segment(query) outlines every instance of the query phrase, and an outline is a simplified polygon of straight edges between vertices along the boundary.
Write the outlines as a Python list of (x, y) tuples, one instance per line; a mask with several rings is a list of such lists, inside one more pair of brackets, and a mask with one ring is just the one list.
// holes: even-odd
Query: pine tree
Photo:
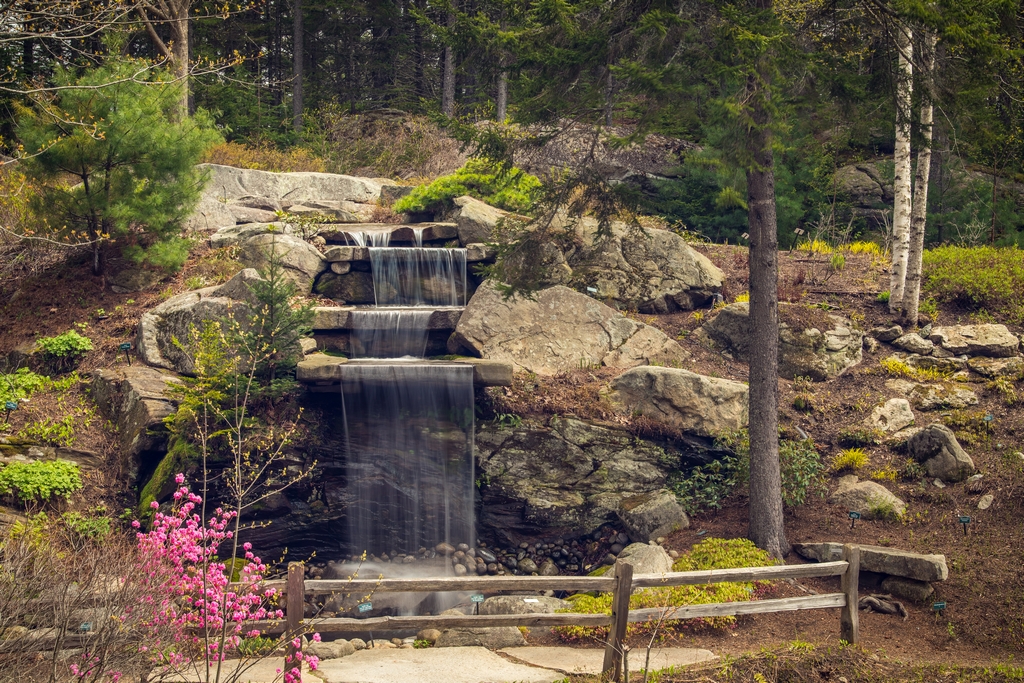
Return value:
[(259, 271), (262, 279), (249, 284), (255, 301), (255, 309), (247, 324), (242, 326), (239, 341), (247, 353), (242, 356), (253, 359), (255, 374), (268, 381), (271, 387), (296, 365), (302, 354), (300, 340), (311, 332), (314, 313), (312, 303), (306, 301), (296, 302), (299, 297), (297, 288), (293, 281), (287, 277), (275, 241), (266, 252), (265, 267)]
[[(106, 244), (116, 241), (128, 259), (171, 269), (179, 267), (187, 255), (187, 246), (180, 236), (180, 225), (198, 201), (203, 184), (201, 174), (195, 167), (203, 150), (221, 139), (206, 114), (182, 120), (175, 117), (180, 90), (166, 75), (141, 62), (115, 61), (77, 77), (62, 71), (56, 79), (60, 88), (39, 97), (32, 106), (19, 109), (18, 132), (25, 149), (24, 170), (29, 177), (42, 181), (44, 189), (32, 208), (46, 220), (52, 235), (72, 244), (91, 245), (93, 273), (101, 274)], [(50, 182), (72, 176), (77, 183)]]

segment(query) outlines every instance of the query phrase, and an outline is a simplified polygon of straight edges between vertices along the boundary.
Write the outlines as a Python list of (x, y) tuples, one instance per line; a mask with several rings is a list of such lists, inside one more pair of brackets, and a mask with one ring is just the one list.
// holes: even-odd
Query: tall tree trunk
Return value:
[(178, 117), (180, 121), (187, 118), (189, 111), (189, 96), (190, 92), (188, 80), (189, 68), (189, 21), (186, 9), (186, 16), (174, 19), (170, 24), (171, 36), (171, 58), (173, 66), (173, 71), (175, 78), (178, 82), (180, 90), (180, 101), (178, 107)]
[(892, 313), (902, 310), (906, 280), (912, 205), (911, 188), (911, 152), (910, 145), (911, 123), (911, 109), (913, 58), (912, 31), (898, 26), (896, 39), (898, 55), (898, 67), (896, 75), (896, 113), (894, 201), (892, 259), (890, 274), (890, 293), (889, 308)]
[[(751, 350), (749, 361), (749, 420), (750, 456), (749, 537), (758, 546), (779, 559), (790, 551), (784, 532), (778, 434), (778, 243), (773, 151), (770, 124), (770, 56), (761, 54), (755, 72), (747, 79), (747, 95), (752, 123), (748, 128), (746, 145), (753, 161), (747, 171), (748, 219), (750, 236), (749, 263), (750, 300)], [(751, 0), (756, 11), (772, 11), (772, 0)]]
[(302, 132), (304, 59), (303, 48), (303, 19), (302, 0), (294, 0), (293, 5), (293, 89), (293, 129), (298, 133)]
[(507, 117), (507, 73), (504, 69), (498, 74), (496, 105), (496, 120), (500, 123), (504, 123)]
[[(445, 116), (450, 117), (454, 116), (455, 110), (455, 70), (453, 49), (451, 45), (446, 45), (444, 49), (443, 56), (442, 93), (441, 111)], [(455, 16), (453, 11), (448, 13), (447, 18), (447, 25), (449, 29), (453, 28), (455, 23)]]
[(918, 322), (924, 241), (926, 226), (932, 151), (934, 63), (936, 38), (934, 33), (929, 32), (925, 35), (921, 62), (924, 70), (923, 79), (924, 88), (920, 113), (921, 135), (921, 146), (918, 152), (913, 201), (906, 283), (903, 301), (904, 318), (911, 325), (916, 326)]
[(614, 103), (614, 95), (615, 85), (614, 76), (609, 69), (605, 92), (604, 123), (606, 127), (610, 127), (613, 123)]

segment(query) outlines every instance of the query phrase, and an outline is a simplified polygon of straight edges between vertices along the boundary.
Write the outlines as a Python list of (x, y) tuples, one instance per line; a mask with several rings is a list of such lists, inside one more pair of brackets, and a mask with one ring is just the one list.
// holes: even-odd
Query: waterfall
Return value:
[(422, 358), (425, 354), (428, 335), (428, 323), (433, 311), (429, 309), (412, 309), (385, 308), (381, 309), (359, 309), (351, 312), (350, 355), (354, 358), (396, 358), (411, 357)]
[(342, 365), (341, 399), (346, 438), (349, 547), (354, 554), (407, 553), (442, 542), (474, 544), (474, 463), (473, 459), (474, 413), (473, 368), (457, 364), (357, 361)]
[(463, 306), (466, 301), (467, 271), (467, 249), (407, 247), (374, 247), (369, 248), (376, 306)]
[(376, 230), (374, 231), (346, 231), (342, 232), (346, 244), (353, 243), (355, 246), (364, 247), (370, 246), (375, 247), (386, 247), (390, 244), (391, 230)]

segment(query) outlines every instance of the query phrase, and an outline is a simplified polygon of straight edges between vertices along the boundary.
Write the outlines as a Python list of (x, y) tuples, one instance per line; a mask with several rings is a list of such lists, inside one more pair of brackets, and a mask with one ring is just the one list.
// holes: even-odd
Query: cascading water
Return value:
[(423, 246), (423, 228), (413, 229), (415, 247), (391, 247), (389, 231), (355, 231), (346, 233), (346, 240), (369, 249), (376, 307), (351, 311), (350, 362), (341, 365), (341, 397), (346, 439), (349, 548), (352, 554), (411, 553), (443, 543), (473, 543), (474, 539), (474, 397), (472, 368), (464, 365), (425, 361), (429, 322), (436, 307), (463, 306), (467, 295), (466, 250)]
[(463, 306), (466, 301), (467, 269), (467, 249), (407, 247), (369, 247), (376, 306)]
[(422, 358), (425, 354), (428, 336), (428, 323), (432, 313), (432, 309), (383, 308), (351, 311), (350, 356), (354, 358), (400, 358), (407, 357)]
[(342, 365), (342, 405), (347, 439), (350, 546), (356, 554), (414, 553), (421, 547), (431, 548), (438, 543), (474, 543), (473, 493), (474, 467), (472, 452), (474, 429), (472, 367), (451, 364), (426, 364), (365, 361)]

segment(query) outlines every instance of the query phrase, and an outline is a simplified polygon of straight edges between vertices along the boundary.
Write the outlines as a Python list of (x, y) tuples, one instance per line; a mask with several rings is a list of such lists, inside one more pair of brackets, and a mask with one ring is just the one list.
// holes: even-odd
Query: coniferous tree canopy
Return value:
[(32, 105), (19, 107), (18, 130), (26, 156), (23, 166), (28, 176), (45, 182), (44, 189), (36, 198), (35, 211), (47, 221), (50, 231), (70, 243), (90, 243), (93, 252), (93, 273), (101, 273), (106, 245), (115, 243), (127, 259), (169, 269), (180, 267), (187, 255), (187, 245), (180, 236), (181, 224), (197, 203), (204, 179), (195, 165), (204, 150), (220, 138), (206, 114), (180, 121), (171, 119), (179, 87), (167, 81), (165, 75), (133, 61), (112, 61), (79, 77), (63, 71), (56, 78), (59, 89), (36, 98)]

